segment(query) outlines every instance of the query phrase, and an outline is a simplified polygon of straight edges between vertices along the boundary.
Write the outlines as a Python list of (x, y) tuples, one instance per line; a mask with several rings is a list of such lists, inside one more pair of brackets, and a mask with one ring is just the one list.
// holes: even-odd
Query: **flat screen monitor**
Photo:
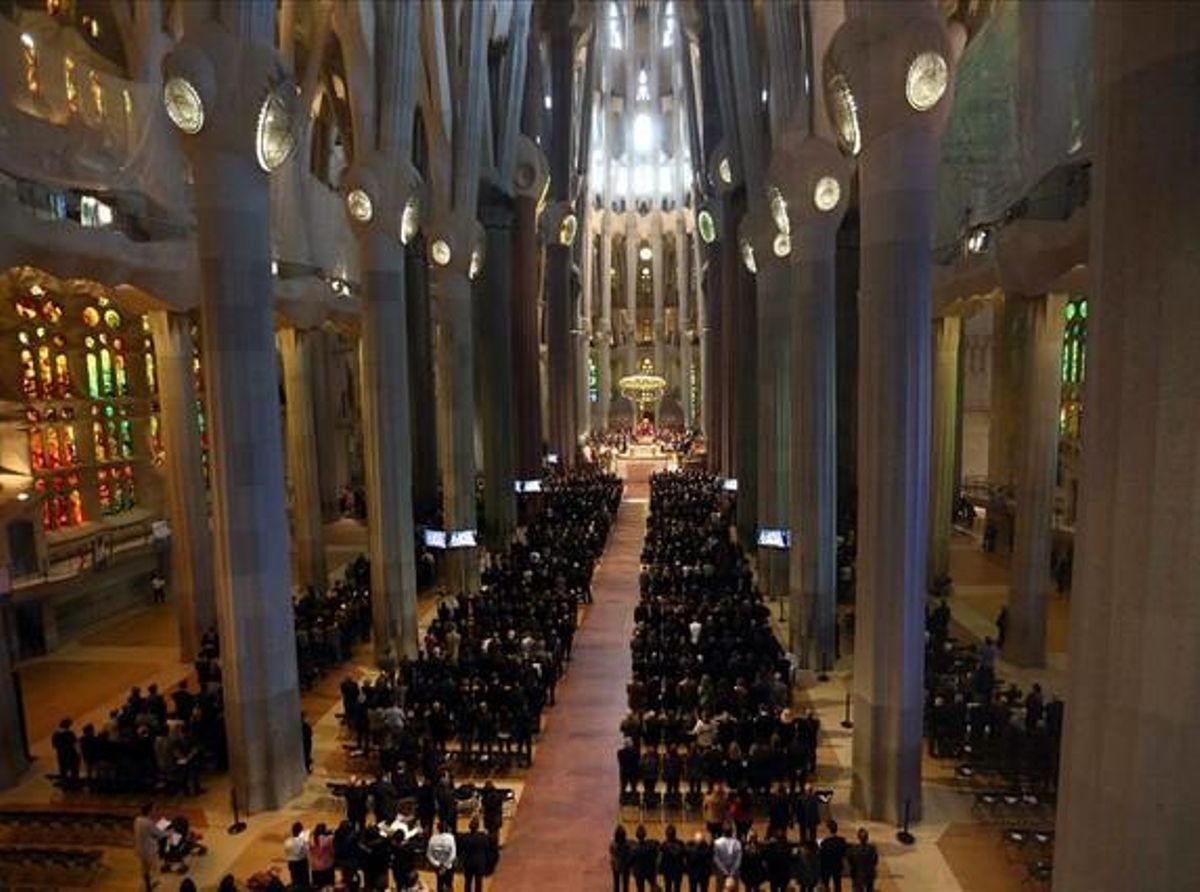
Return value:
[(788, 530), (782, 529), (765, 528), (759, 530), (757, 543), (759, 547), (782, 549), (787, 549), (790, 545), (790, 534)]
[(445, 531), (427, 529), (424, 533), (424, 542), (427, 548), (444, 549), (447, 547), (447, 539)]
[(460, 548), (475, 547), (477, 535), (475, 530), (459, 530), (449, 532), (448, 548)]
[(727, 478), (722, 481), (722, 490), (730, 492), (738, 492), (738, 480), (735, 478)]

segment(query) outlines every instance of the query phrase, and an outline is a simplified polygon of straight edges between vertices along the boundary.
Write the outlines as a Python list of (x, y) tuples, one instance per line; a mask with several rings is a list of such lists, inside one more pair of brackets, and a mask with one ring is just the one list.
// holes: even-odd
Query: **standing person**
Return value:
[(743, 851), (740, 872), (742, 881), (747, 892), (760, 892), (762, 884), (767, 881), (767, 870), (764, 850), (755, 833), (751, 832), (747, 834)]
[(787, 892), (792, 870), (791, 857), (791, 847), (788, 843), (785, 830), (777, 830), (764, 848), (764, 860), (766, 865), (767, 879), (772, 892)]
[(665, 838), (660, 847), (660, 868), (664, 881), (665, 892), (682, 892), (682, 883), (686, 868), (687, 856), (687, 851), (684, 843), (677, 838), (677, 832), (674, 824), (668, 824), (665, 829)]
[(740, 842), (734, 835), (732, 829), (728, 824), (721, 828), (720, 834), (713, 844), (713, 862), (719, 883), (724, 884), (728, 878), (735, 880), (739, 877), (742, 857), (742, 846)]
[(151, 581), (152, 597), (153, 604), (164, 604), (166, 599), (166, 581), (160, 572), (156, 572), (153, 576)]
[(689, 881), (689, 892), (708, 892), (714, 865), (712, 847), (706, 835), (702, 831), (697, 831), (687, 849), (687, 873)]
[(308, 860), (309, 850), (309, 840), (301, 822), (297, 821), (291, 825), (291, 836), (284, 841), (284, 854), (287, 864), (293, 888), (299, 890), (308, 889), (310, 884), (309, 864)]
[(454, 871), (457, 853), (454, 835), (449, 831), (448, 826), (444, 821), (439, 821), (437, 831), (429, 840), (426, 853), (427, 859), (433, 867), (437, 878), (437, 892), (452, 892)]
[(58, 730), (52, 735), (51, 741), (56, 757), (61, 784), (64, 788), (68, 788), (78, 779), (80, 758), (76, 745), (77, 738), (72, 728), (72, 721), (68, 717), (60, 722)]
[(627, 834), (623, 826), (618, 825), (615, 829), (609, 848), (609, 858), (613, 881), (613, 892), (629, 892), (630, 876), (632, 865), (632, 851), (627, 838)]
[(857, 832), (857, 844), (849, 846), (847, 852), (847, 857), (852, 883), (853, 892), (874, 892), (874, 885), (877, 873), (878, 859), (878, 853), (875, 846), (869, 842), (869, 834), (865, 828), (860, 828)]
[(995, 620), (995, 624), (997, 632), (996, 642), (998, 649), (1003, 650), (1007, 635), (1009, 620), (1009, 615), (1007, 606), (1002, 606)]
[(714, 840), (718, 838), (728, 816), (728, 796), (724, 784), (718, 781), (714, 788), (708, 792), (704, 798), (702, 807), (704, 818), (709, 835)]
[(485, 783), (481, 797), (481, 805), (483, 813), (483, 824), (486, 831), (492, 838), (495, 846), (499, 847), (499, 837), (503, 822), (504, 794), (497, 790), (492, 781), (488, 779)]
[(165, 834), (151, 816), (154, 803), (145, 803), (141, 808), (133, 823), (134, 848), (140, 867), (145, 891), (149, 892), (155, 884), (151, 877), (158, 872), (159, 860), (159, 842)]
[(488, 873), (488, 865), (490, 841), (487, 835), (479, 829), (479, 819), (474, 816), (470, 819), (468, 832), (458, 842), (458, 858), (462, 868), (465, 892), (483, 892), (483, 877)]
[(815, 892), (820, 882), (820, 858), (817, 844), (811, 840), (804, 840), (796, 852), (796, 875), (802, 892)]
[(842, 882), (848, 845), (846, 840), (838, 832), (838, 825), (836, 821), (831, 820), (826, 823), (827, 834), (820, 844), (819, 853), (821, 880), (829, 892), (842, 892)]
[(821, 804), (811, 783), (806, 783), (796, 803), (796, 822), (799, 828), (801, 842), (816, 842), (817, 828), (819, 824)]
[(334, 870), (334, 854), (333, 837), (324, 823), (318, 823), (311, 836), (308, 851), (309, 868), (312, 885), (318, 889), (324, 889), (333, 886), (335, 881)]
[(658, 870), (658, 847), (657, 842), (648, 838), (645, 827), (639, 824), (635, 832), (635, 841), (631, 853), (634, 881), (638, 892), (645, 892), (648, 885), (651, 890), (655, 889)]

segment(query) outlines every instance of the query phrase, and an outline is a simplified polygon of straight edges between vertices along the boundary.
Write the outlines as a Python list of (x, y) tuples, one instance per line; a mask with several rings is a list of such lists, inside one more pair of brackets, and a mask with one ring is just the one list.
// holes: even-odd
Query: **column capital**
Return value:
[(792, 233), (790, 257), (793, 263), (826, 256), (849, 202), (852, 162), (845, 158), (831, 142), (800, 131), (789, 130), (775, 144), (767, 178), (785, 202), (785, 211)]
[(954, 37), (941, 20), (933, 3), (873, 4), (840, 25), (827, 50), (822, 76), (828, 113), (843, 152), (855, 156), (879, 138), (896, 129), (915, 127), (941, 132), (949, 116), (953, 95), (955, 69), (966, 38), (960, 25), (953, 25)]
[(464, 275), (472, 281), (482, 272), (486, 240), (484, 228), (476, 218), (466, 213), (447, 213), (443, 210), (435, 213), (427, 229), (428, 256), (430, 265), (435, 272), (451, 271)]
[(298, 92), (279, 54), (267, 44), (243, 40), (218, 21), (208, 20), (196, 24), (163, 60), (163, 96), (168, 116), (178, 131), (185, 151), (192, 156), (222, 152), (257, 161), (261, 172), (271, 173), (282, 165), (294, 150), (298, 130), (296, 123), (301, 115)]
[(549, 164), (545, 155), (537, 144), (522, 133), (517, 139), (516, 163), (513, 176), (514, 187), (517, 198), (526, 198), (538, 201), (545, 192), (549, 182)]

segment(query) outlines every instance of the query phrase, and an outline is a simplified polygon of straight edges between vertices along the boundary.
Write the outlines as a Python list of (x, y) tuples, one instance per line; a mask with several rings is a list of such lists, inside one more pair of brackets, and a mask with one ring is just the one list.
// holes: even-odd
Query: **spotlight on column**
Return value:
[(472, 251), (470, 257), (468, 271), (468, 276), (470, 280), (475, 280), (483, 269), (484, 263), (484, 249), (480, 246), (476, 246)]
[(572, 245), (578, 230), (578, 221), (574, 213), (572, 205), (569, 201), (557, 201), (548, 204), (542, 212), (539, 221), (539, 230), (542, 238), (546, 244), (568, 247)]
[(715, 242), (718, 236), (718, 231), (715, 216), (711, 208), (703, 205), (697, 214), (696, 224), (701, 240), (706, 244), (711, 244)]
[(430, 246), (430, 256), (434, 263), (439, 266), (447, 266), (450, 262), (452, 258), (452, 252), (450, 244), (444, 238), (438, 238), (433, 240)]
[(558, 228), (558, 240), (560, 244), (568, 247), (572, 245), (577, 234), (578, 228), (578, 221), (576, 216), (573, 212), (569, 212), (563, 218)]
[(927, 51), (918, 54), (909, 65), (906, 81), (906, 97), (909, 104), (915, 111), (922, 112), (932, 109), (940, 100), (945, 93), (948, 85), (949, 71), (945, 58), (937, 51)]
[(258, 162), (264, 171), (270, 173), (278, 169), (288, 158), (294, 149), (296, 140), (294, 124), (297, 119), (298, 99), (297, 88), (290, 81), (280, 80), (269, 90), (259, 110), (255, 145)]
[(984, 254), (990, 249), (992, 233), (988, 227), (982, 226), (977, 226), (968, 232), (964, 240), (964, 247), (967, 254), (976, 255)]
[(772, 242), (772, 248), (776, 257), (781, 258), (787, 257), (791, 252), (791, 244), (790, 235), (785, 232), (778, 232), (775, 236)]
[(351, 217), (362, 223), (369, 223), (373, 216), (373, 203), (369, 194), (363, 188), (356, 188), (349, 191), (346, 197), (347, 209)]
[(790, 222), (788, 211), (787, 202), (778, 188), (770, 185), (767, 190), (768, 196), (768, 202), (772, 219), (779, 234), (790, 235)]
[(814, 187), (813, 198), (814, 206), (823, 213), (830, 212), (836, 208), (841, 198), (841, 187), (838, 180), (832, 176), (827, 175), (819, 178)]
[(825, 88), (827, 104), (838, 135), (838, 141), (844, 152), (857, 156), (862, 147), (862, 136), (859, 118), (859, 105), (846, 76), (832, 68), (827, 61), (826, 66)]
[(757, 274), (757, 267), (754, 250), (753, 246), (748, 239), (743, 238), (740, 242), (740, 251), (743, 263), (747, 270), (753, 274)]
[(401, 214), (400, 229), (400, 239), (402, 244), (408, 245), (418, 233), (420, 228), (420, 221), (421, 204), (418, 196), (412, 194), (405, 203)]
[(163, 61), (163, 103), (169, 119), (181, 131), (190, 135), (198, 134), (204, 127), (208, 111), (213, 107), (217, 93), (217, 82), (212, 62), (207, 54), (194, 44), (185, 43), (176, 47)]

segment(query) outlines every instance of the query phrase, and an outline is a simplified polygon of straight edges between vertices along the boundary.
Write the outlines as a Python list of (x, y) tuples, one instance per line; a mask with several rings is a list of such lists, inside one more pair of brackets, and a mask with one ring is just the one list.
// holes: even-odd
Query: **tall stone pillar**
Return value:
[[(1013, 299), (1005, 294), (992, 302), (993, 324), (993, 340), (988, 442), (988, 479), (991, 486), (1006, 492), (1015, 484), (1018, 459), (1016, 454), (1019, 437), (1020, 396), (1023, 391), (1023, 375), (1026, 365), (1024, 357), (1026, 346), (1025, 319)], [(1007, 538), (1003, 537), (1004, 550), (1007, 550)]]
[(694, 362), (698, 362), (699, 399), (697, 405), (693, 407), (693, 426), (698, 427), (705, 439), (706, 446), (712, 442), (709, 402), (712, 392), (711, 371), (713, 366), (710, 332), (711, 318), (704, 274), (704, 264), (699, 233), (694, 230), (691, 242), (691, 278), (688, 290), (695, 314), (694, 338), (692, 342), (696, 345)]
[(686, 228), (681, 215), (678, 221), (675, 234), (676, 280), (677, 294), (677, 329), (679, 360), (679, 383), (685, 428), (691, 428), (695, 422), (694, 412), (696, 408), (692, 401), (693, 354), (691, 334), (691, 296), (688, 275), (688, 261), (690, 257)]
[(581, 241), (580, 250), (580, 274), (579, 315), (574, 328), (575, 350), (574, 370), (575, 392), (575, 425), (576, 439), (586, 434), (590, 426), (589, 362), (591, 358), (591, 342), (594, 299), (595, 239), (590, 220), (590, 207), (584, 214), (578, 237)]
[[(377, 193), (375, 216), (365, 224), (355, 222), (364, 286), (361, 303), (360, 380), (368, 518), (368, 540), (371, 576), (372, 636), (376, 661), (399, 656), (416, 657), (418, 643), (412, 472), (412, 439), (410, 435), (408, 316), (406, 309), (405, 252), (394, 229), (399, 223), (403, 200)], [(392, 166), (381, 159), (378, 173), (367, 165), (363, 172), (364, 182)]]
[(736, 512), (739, 540), (749, 549), (754, 549), (758, 517), (758, 378), (759, 368), (756, 278), (738, 259), (737, 239), (729, 238), (733, 249), (722, 257), (722, 264), (731, 264), (735, 331), (730, 348), (731, 400), (730, 434), (734, 447), (735, 461), (734, 465), (738, 488)]
[(316, 445), (317, 455), (317, 475), (321, 518), (324, 523), (334, 520), (338, 517), (336, 462), (334, 455), (337, 437), (335, 418), (336, 398), (330, 386), (329, 364), (330, 360), (330, 340), (333, 334), (324, 330), (318, 330), (315, 334), (316, 341), (313, 347), (309, 397), (313, 407), (314, 427), (318, 433)]
[(650, 246), (652, 254), (651, 269), (653, 308), (653, 317), (652, 330), (655, 374), (667, 377), (665, 364), (665, 306), (663, 277), (664, 273), (663, 255), (664, 241), (662, 229), (661, 216), (656, 215), (653, 219)]
[[(430, 254), (436, 264), (431, 268), (433, 291), (436, 298), (437, 317), (435, 350), (439, 393), (437, 413), (439, 461), (442, 471), (442, 516), (446, 532), (477, 530), (475, 446), (476, 401), (475, 396), (473, 313), (474, 290), (471, 272), (473, 246), (481, 244), (483, 235), (476, 221), (460, 216), (442, 221), (433, 240), (443, 239), (454, 248), (448, 262), (437, 266), (437, 256)], [(477, 592), (479, 587), (478, 552), (474, 547), (458, 547), (446, 551), (447, 581), (455, 594)]]
[(9, 601), (10, 592), (0, 592), (0, 791), (15, 786), (29, 767), (24, 721), (18, 687), (19, 679), (15, 669), (13, 657), (14, 636), (10, 618), (11, 608)]
[(1069, 648), (1070, 668), (1057, 816), (1054, 889), (1171, 889), (1188, 888), (1200, 873), (1197, 750), (1200, 740), (1200, 715), (1194, 707), (1200, 684), (1200, 555), (1196, 544), (1200, 518), (1200, 353), (1197, 349), (1200, 218), (1200, 180), (1191, 172), (1200, 147), (1200, 12), (1194, 4), (1098, 4), (1095, 13), (1096, 104), (1090, 266), (1097, 293), (1090, 304), (1083, 423), (1083, 462)]
[(193, 342), (189, 315), (156, 310), (149, 315), (155, 354), (162, 439), (166, 460), (167, 505), (171, 531), (169, 584), (180, 624), (181, 658), (188, 663), (196, 658), (204, 631), (216, 624), (212, 545), (207, 491), (204, 475), (193, 365)]
[(326, 560), (319, 482), (317, 439), (312, 393), (314, 358), (321, 332), (288, 327), (279, 332), (278, 341), (282, 359), (286, 408), (286, 426), (287, 460), (292, 493), (292, 526), (295, 557), (295, 582), (301, 586), (312, 586), (323, 590), (327, 583)]
[(268, 181), (255, 153), (253, 124), (271, 87), (268, 77), (276, 65), (269, 43), (274, 9), (251, 15), (250, 4), (230, 7), (232, 31), (213, 21), (193, 27), (164, 63), (165, 78), (189, 69), (197, 55), (223, 76), (205, 98), (208, 115), (200, 132), (183, 138), (194, 176), (202, 298), (203, 357), (210, 442), (215, 570), (226, 730), (233, 788), (244, 811), (255, 812), (280, 808), (301, 790), (304, 777), (294, 625), (272, 295)]
[(600, 240), (600, 316), (596, 334), (596, 360), (598, 367), (598, 396), (596, 426), (602, 431), (608, 428), (612, 388), (611, 348), (612, 330), (611, 312), (612, 298), (612, 237), (609, 214), (606, 210)]
[[(868, 818), (899, 823), (906, 813), (920, 819), (925, 606), (927, 565), (930, 425), (932, 232), (939, 136), (950, 106), (949, 83), (955, 61), (949, 38), (933, 3), (857, 5), (831, 42), (826, 65), (827, 83), (842, 84), (855, 96), (872, 96), (869, 118), (844, 107), (834, 122), (846, 149), (858, 149), (861, 229), (859, 321), (857, 592), (853, 689), (855, 726), (852, 768), (852, 803)], [(921, 112), (909, 100), (904, 76), (919, 52), (931, 52), (947, 79), (920, 93)]]
[(837, 231), (848, 201), (850, 180), (848, 166), (832, 144), (789, 131), (775, 146), (771, 177), (786, 198), (792, 231), (791, 275), (793, 310), (791, 324), (791, 393), (792, 423), (789, 527), (793, 533), (788, 568), (790, 649), (804, 667), (822, 673), (831, 667), (836, 656), (837, 404), (837, 361), (835, 264)]
[(930, 476), (931, 485), (929, 506), (930, 518), (928, 580), (932, 583), (949, 575), (951, 538), (955, 497), (957, 489), (956, 466), (960, 389), (960, 361), (961, 319), (956, 316), (942, 316), (933, 320), (932, 437), (932, 464)]
[(516, 187), (516, 224), (513, 236), (514, 279), (513, 294), (513, 347), (516, 460), (517, 478), (524, 480), (541, 478), (542, 432), (540, 406), (538, 309), (542, 255), (538, 229), (538, 202), (548, 175), (545, 158), (532, 140), (523, 136), (518, 139), (518, 163), (514, 180)]
[[(788, 518), (791, 424), (789, 335), (791, 331), (791, 305), (794, 299), (791, 284), (791, 264), (773, 256), (769, 239), (761, 239), (756, 246), (758, 273), (756, 280), (757, 306), (757, 354), (763, 361), (759, 363), (755, 399), (757, 410), (757, 488), (758, 503), (757, 526), (759, 530), (787, 528)], [(760, 548), (757, 553), (758, 586), (766, 596), (784, 595), (788, 589), (788, 552), (775, 548)]]
[(476, 306), (480, 335), (478, 339), (481, 390), (479, 404), (484, 450), (483, 457), (485, 540), (490, 552), (506, 551), (516, 526), (516, 500), (514, 491), (513, 378), (513, 351), (511, 339), (501, 334), (511, 330), (513, 322), (513, 228), (515, 212), (512, 199), (494, 193), (480, 207), (487, 240), (486, 262), (483, 272), (485, 295)]
[(1009, 597), (1009, 626), (1003, 653), (1009, 661), (1021, 666), (1036, 667), (1045, 666), (1046, 607), (1051, 584), (1050, 573), (1053, 510), (1057, 472), (1062, 353), (1065, 297), (1061, 295), (1047, 295), (1020, 301), (1026, 314), (1027, 348), (1025, 352), (1025, 382), (1018, 467), (1015, 530)]
[(638, 271), (638, 256), (640, 240), (637, 229), (637, 215), (631, 212), (626, 215), (625, 238), (625, 274), (626, 308), (628, 319), (626, 334), (626, 350), (625, 375), (632, 375), (638, 372), (637, 352), (638, 346), (637, 293)]
[(433, 328), (426, 239), (418, 236), (405, 249), (404, 275), (404, 301), (406, 309), (410, 391), (412, 469), (411, 482), (415, 510), (423, 517), (431, 517), (437, 511), (439, 475), (433, 343)]

